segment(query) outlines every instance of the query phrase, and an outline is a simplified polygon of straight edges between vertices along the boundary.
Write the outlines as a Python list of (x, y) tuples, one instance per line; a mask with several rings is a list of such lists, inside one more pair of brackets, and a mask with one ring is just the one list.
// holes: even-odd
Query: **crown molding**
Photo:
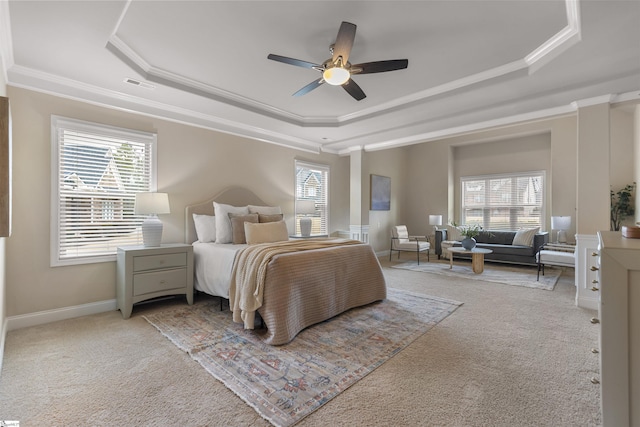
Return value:
[(117, 32), (128, 11), (131, 0), (126, 5), (107, 43), (107, 48), (113, 51), (118, 58), (142, 74), (148, 80), (181, 90), (189, 91), (208, 98), (302, 127), (331, 127), (335, 128), (403, 109), (409, 104), (413, 105), (425, 102), (434, 97), (499, 78), (504, 78), (512, 73), (521, 72), (532, 73), (545, 65), (571, 46), (580, 41), (580, 17), (578, 0), (565, 0), (567, 25), (560, 31), (523, 58), (468, 76), (371, 107), (340, 116), (300, 116), (273, 106), (190, 78), (155, 66), (144, 59), (143, 55), (137, 52), (118, 36)]

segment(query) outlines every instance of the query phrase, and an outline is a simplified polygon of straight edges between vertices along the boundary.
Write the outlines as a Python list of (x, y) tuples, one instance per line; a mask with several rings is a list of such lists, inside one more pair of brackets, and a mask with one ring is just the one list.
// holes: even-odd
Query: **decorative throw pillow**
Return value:
[(209, 242), (215, 242), (216, 238), (215, 217), (211, 215), (207, 215), (193, 214), (193, 218), (197, 236), (199, 241), (204, 243)]
[(274, 214), (281, 214), (282, 212), (281, 208), (278, 206), (264, 206), (248, 205), (249, 213), (256, 213), (269, 215)]
[(245, 230), (246, 240), (249, 245), (261, 243), (271, 243), (289, 240), (287, 227), (285, 221), (277, 221), (279, 222), (259, 223), (253, 223), (247, 222), (244, 224)]
[(258, 214), (259, 219), (259, 223), (262, 223), (275, 222), (283, 220), (283, 214), (265, 214), (259, 213), (261, 214)]
[(446, 240), (451, 241), (461, 241), (463, 238), (458, 228), (452, 225), (448, 225), (446, 226), (447, 234)]
[(248, 206), (240, 207), (235, 207), (230, 205), (213, 202), (214, 208), (216, 232), (216, 243), (231, 243), (233, 239), (230, 217), (229, 219), (228, 213), (248, 214)]
[(512, 245), (517, 246), (532, 246), (534, 237), (538, 232), (540, 228), (536, 227), (537, 228), (531, 228), (521, 229), (517, 231), (515, 235), (513, 240)]
[(229, 217), (231, 221), (232, 231), (232, 244), (245, 244), (246, 242), (244, 226), (245, 222), (254, 223), (258, 223), (258, 214), (246, 214), (248, 215), (230, 213)]

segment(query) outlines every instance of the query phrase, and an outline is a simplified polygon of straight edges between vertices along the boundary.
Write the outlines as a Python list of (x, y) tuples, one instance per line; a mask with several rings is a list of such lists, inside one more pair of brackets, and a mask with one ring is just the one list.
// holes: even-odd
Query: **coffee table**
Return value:
[(450, 253), (449, 260), (450, 258), (450, 270), (453, 266), (453, 253), (467, 254), (471, 254), (472, 264), (472, 269), (474, 273), (479, 274), (483, 273), (484, 267), (484, 255), (494, 252), (490, 249), (478, 248), (473, 248), (472, 250), (468, 250), (462, 247), (452, 247), (447, 249)]

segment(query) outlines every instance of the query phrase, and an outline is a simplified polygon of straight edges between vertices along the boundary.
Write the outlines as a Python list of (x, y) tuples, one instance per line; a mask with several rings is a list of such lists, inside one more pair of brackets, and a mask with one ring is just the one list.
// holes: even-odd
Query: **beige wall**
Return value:
[[(443, 214), (443, 224), (459, 221), (459, 176), (541, 170), (546, 171), (547, 183), (547, 214), (544, 228), (550, 228), (550, 215), (574, 215), (576, 199), (576, 117), (567, 116), (557, 118), (428, 142), (407, 148), (408, 170), (407, 188), (412, 195), (406, 215), (410, 227), (417, 230), (423, 229), (433, 233), (427, 219), (429, 214)], [(573, 236), (575, 228), (575, 218), (567, 235)]]
[[(392, 226), (405, 223), (407, 219), (405, 215), (408, 211), (407, 202), (411, 195), (407, 185), (407, 170), (405, 166), (407, 161), (407, 149), (397, 148), (382, 151), (366, 152), (363, 160), (362, 177), (362, 199), (363, 223), (369, 225), (369, 242), (376, 252), (388, 250), (390, 242), (390, 231)], [(391, 207), (389, 211), (370, 211), (370, 174), (385, 176), (391, 178)], [(410, 229), (411, 234), (416, 234)]]
[[(7, 315), (6, 300), (6, 244), (7, 238), (0, 237), (0, 370), (1, 372), (3, 358), (5, 338), (6, 338), (6, 319)], [(7, 96), (7, 87), (4, 73), (1, 66), (0, 68), (0, 96)], [(2, 59), (0, 56), (0, 64), (2, 63)]]
[(113, 110), (11, 87), (8, 92), (12, 102), (14, 158), (14, 217), (12, 238), (7, 242), (7, 315), (11, 316), (108, 300), (115, 298), (115, 262), (53, 268), (49, 266), (50, 196), (50, 115), (58, 115), (158, 133), (158, 189), (169, 193), (172, 213), (162, 218), (165, 227), (163, 242), (182, 242), (184, 238), (184, 208), (186, 204), (202, 201), (231, 185), (245, 186), (263, 198), (267, 203), (281, 205), (292, 228), (294, 177), (294, 158), (326, 164), (331, 168), (330, 226), (332, 231), (348, 228), (349, 212), (349, 158), (325, 154), (312, 154), (220, 133), (120, 111)]

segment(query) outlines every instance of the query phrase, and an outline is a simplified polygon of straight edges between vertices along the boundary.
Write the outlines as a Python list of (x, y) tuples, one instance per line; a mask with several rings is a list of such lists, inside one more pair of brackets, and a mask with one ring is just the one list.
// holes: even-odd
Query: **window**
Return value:
[(155, 157), (156, 135), (52, 116), (52, 195), (51, 262), (52, 266), (109, 261), (114, 261), (118, 246), (142, 243), (140, 227), (144, 217), (134, 215), (135, 193), (140, 192), (155, 191)]
[[(307, 216), (311, 217), (312, 221), (311, 234), (328, 234), (329, 224), (329, 208), (328, 204), (329, 196), (329, 166), (297, 161), (295, 163), (295, 184), (296, 190), (295, 209), (296, 213), (295, 218), (295, 234), (300, 234), (300, 218)], [(304, 215), (298, 214), (298, 200), (314, 200), (316, 206), (315, 213), (310, 215)]]
[(529, 173), (502, 175), (493, 175), (461, 178), (462, 189), (461, 220), (462, 224), (480, 224), (484, 229), (497, 230), (516, 230), (520, 228), (541, 227), (544, 216), (543, 208), (544, 194), (544, 172), (530, 172)]

